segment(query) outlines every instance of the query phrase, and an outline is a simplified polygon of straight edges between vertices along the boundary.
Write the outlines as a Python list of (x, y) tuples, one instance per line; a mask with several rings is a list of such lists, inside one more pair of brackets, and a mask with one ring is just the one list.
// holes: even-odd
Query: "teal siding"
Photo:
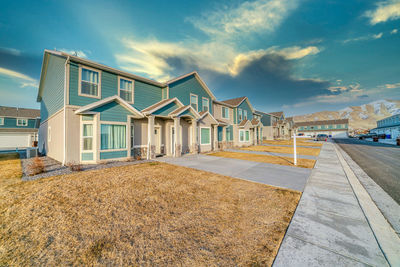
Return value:
[(104, 152), (100, 152), (100, 158), (101, 160), (108, 159), (113, 159), (127, 157), (127, 150), (122, 150), (124, 151), (114, 151)]
[(82, 121), (93, 121), (93, 115), (82, 115)]
[(233, 141), (233, 127), (234, 126), (231, 125), (227, 126), (226, 131), (226, 135), (227, 141)]
[(201, 85), (193, 75), (185, 78), (177, 81), (169, 85), (169, 98), (177, 97), (184, 105), (190, 105), (190, 93), (194, 94), (198, 96), (198, 112), (202, 111), (202, 97), (205, 97), (209, 99), (209, 110), (211, 114), (213, 114), (212, 105), (212, 100), (211, 96), (207, 92)]
[(187, 116), (188, 115), (194, 118), (196, 116), (189, 110), (184, 111), (181, 115), (180, 113), (180, 116)]
[(233, 110), (233, 114), (234, 124), (237, 124), (237, 108), (234, 108)]
[(261, 116), (261, 120), (260, 120), (264, 127), (265, 126), (272, 126), (271, 120), (271, 116), (266, 114), (262, 114)]
[(63, 108), (64, 104), (64, 86), (65, 64), (65, 59), (54, 55), (49, 55), (48, 59), (48, 63), (46, 75), (44, 79), (43, 87), (42, 91), (41, 110), (41, 120), (44, 121), (50, 116), (58, 111)]
[(218, 127), (218, 141), (223, 141), (223, 127), (219, 126)]
[(95, 109), (92, 110), (95, 112), (100, 112), (100, 121), (104, 121), (127, 122), (127, 115), (128, 115), (132, 114), (126, 109), (119, 104), (114, 101), (99, 107)]
[(35, 129), (36, 127), (36, 119), (28, 119), (28, 125), (26, 126), (17, 126), (17, 119), (15, 118), (8, 117), (4, 117), (4, 125), (0, 125), (0, 128), (12, 128), (31, 129)]
[(89, 161), (93, 160), (93, 153), (82, 153), (82, 161)]
[(180, 107), (174, 102), (173, 102), (169, 104), (152, 113), (152, 114), (157, 115), (167, 116), (170, 113)]
[[(162, 88), (152, 85), (148, 84), (138, 81), (134, 81), (134, 103), (133, 105), (136, 109), (141, 110), (162, 100)], [(69, 93), (70, 99), (70, 104), (74, 105), (83, 106), (97, 101), (100, 99), (88, 97), (78, 95), (79, 81), (79, 65), (72, 63), (70, 65), (70, 89)], [(111, 96), (118, 95), (118, 75), (105, 71), (101, 71), (101, 99), (103, 99)]]
[[(252, 120), (253, 118), (253, 114), (251, 109), (247, 102), (248, 101), (245, 101), (243, 102), (237, 107), (242, 109), (242, 115), (244, 119), (244, 110), (247, 110), (247, 118), (248, 120)], [(238, 121), (239, 124), (242, 121)]]

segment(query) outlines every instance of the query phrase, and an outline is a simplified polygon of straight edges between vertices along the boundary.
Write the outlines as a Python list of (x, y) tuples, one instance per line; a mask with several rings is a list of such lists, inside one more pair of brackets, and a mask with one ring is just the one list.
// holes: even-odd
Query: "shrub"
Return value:
[(42, 158), (38, 157), (35, 157), (32, 162), (28, 165), (28, 174), (31, 176), (38, 175), (36, 174), (44, 173), (45, 171), (45, 167)]
[(78, 164), (74, 162), (72, 162), (68, 164), (69, 169), (74, 172), (78, 171), (82, 171), (83, 167), (82, 169), (82, 165), (78, 163)]

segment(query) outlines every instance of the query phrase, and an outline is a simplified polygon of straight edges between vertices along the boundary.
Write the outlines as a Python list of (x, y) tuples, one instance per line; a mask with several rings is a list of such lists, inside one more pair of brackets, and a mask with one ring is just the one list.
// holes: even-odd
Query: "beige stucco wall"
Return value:
[(213, 107), (214, 115), (213, 113), (214, 118), (221, 120), (228, 123), (229, 124), (233, 124), (233, 109), (229, 107), (228, 106), (229, 112), (229, 119), (222, 118), (222, 105), (215, 103), (214, 102)]
[(74, 113), (77, 108), (70, 107), (66, 107), (66, 140), (67, 144), (66, 157), (66, 163), (79, 162), (80, 160), (80, 115), (77, 115)]
[[(42, 123), (39, 128), (39, 141), (38, 143), (40, 153), (44, 153), (48, 156), (62, 163), (64, 156), (64, 136), (63, 132), (64, 128), (64, 110), (62, 110), (55, 114), (46, 121)], [(50, 127), (51, 136), (51, 140), (49, 142), (48, 135), (48, 128)]]
[(263, 129), (263, 136), (264, 140), (273, 140), (273, 135), (274, 137), (273, 131), (273, 127), (271, 126), (266, 126), (262, 127)]

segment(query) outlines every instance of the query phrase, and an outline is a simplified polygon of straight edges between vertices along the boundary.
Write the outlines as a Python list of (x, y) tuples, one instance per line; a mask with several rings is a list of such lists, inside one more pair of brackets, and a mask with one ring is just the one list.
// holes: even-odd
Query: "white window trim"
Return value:
[[(102, 74), (101, 70), (95, 69), (90, 67), (79, 65), (79, 69), (78, 90), (78, 95), (81, 96), (94, 98), (101, 99), (101, 80)], [(96, 96), (88, 94), (83, 93), (81, 92), (82, 74), (82, 69), (86, 69), (97, 72), (99, 73), (98, 90), (98, 95)]]
[[(126, 151), (129, 149), (130, 137), (128, 127), (130, 127), (130, 125), (126, 122), (122, 122), (104, 121), (100, 121), (99, 126), (99, 134), (98, 132), (99, 138), (99, 147), (100, 147), (99, 151), (102, 152), (107, 152), (122, 151)], [(115, 125), (125, 125), (126, 127), (126, 148), (116, 149), (101, 149), (101, 125), (104, 125), (102, 124)]]
[[(118, 76), (118, 96), (121, 97), (120, 92), (121, 91), (120, 84), (120, 80), (123, 79), (129, 81), (133, 82), (132, 83), (132, 99), (129, 101), (128, 101), (124, 99), (127, 103), (132, 104), (134, 104), (134, 97), (135, 81), (132, 79), (126, 78), (122, 76)], [(122, 91), (126, 91), (128, 90), (124, 90)]]
[[(16, 126), (21, 126), (25, 127), (28, 126), (28, 118), (16, 118)], [(26, 122), (26, 126), (25, 124), (21, 124), (20, 125), (19, 120), (25, 120)]]
[(238, 110), (238, 120), (241, 121), (243, 120), (243, 115), (242, 110), (240, 107)]
[(205, 99), (207, 102), (207, 111), (211, 112), (210, 111), (210, 103), (208, 98), (204, 97), (202, 97), (202, 111), (204, 111), (204, 107), (203, 102)]
[[(229, 112), (229, 108), (227, 107), (221, 106), (221, 114), (222, 118), (227, 119), (231, 118), (230, 117)], [(227, 117), (223, 117), (223, 110), (226, 109), (227, 111)]]
[(190, 93), (190, 106), (192, 106), (192, 96), (195, 96), (196, 98), (196, 110), (198, 113), (198, 105), (199, 107), (198, 102), (198, 95)]
[(0, 125), (4, 125), (5, 121), (5, 117), (0, 117)]
[(246, 121), (247, 119), (247, 110), (243, 110), (243, 117)]
[[(243, 143), (250, 142), (251, 138), (250, 137), (250, 132), (249, 130), (241, 129), (239, 131), (239, 142)], [(243, 132), (244, 133), (243, 137), (244, 137), (242, 142), (240, 139), (240, 132)], [(246, 140), (246, 132), (249, 132), (249, 140)]]
[[(94, 152), (94, 138), (95, 134), (94, 123), (89, 121), (83, 121), (81, 125), (81, 150), (83, 153)], [(92, 125), (92, 136), (83, 136), (83, 129), (84, 125)], [(85, 150), (84, 147), (84, 139), (87, 138), (92, 138), (92, 149), (89, 150)]]
[[(211, 131), (211, 127), (200, 127), (200, 141), (200, 145), (211, 145)], [(209, 140), (210, 142), (205, 144), (202, 144), (201, 142), (202, 138), (201, 137), (202, 137), (202, 133), (201, 129), (204, 129), (202, 128), (209, 129)]]

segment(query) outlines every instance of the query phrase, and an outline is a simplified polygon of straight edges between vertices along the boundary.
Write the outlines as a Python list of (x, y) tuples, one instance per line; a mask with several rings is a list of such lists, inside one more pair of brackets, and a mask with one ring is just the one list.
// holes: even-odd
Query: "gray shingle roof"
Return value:
[(40, 117), (40, 110), (38, 109), (34, 109), (22, 108), (12, 107), (0, 106), (0, 116), (5, 117), (11, 117), (30, 118), (36, 118)]

